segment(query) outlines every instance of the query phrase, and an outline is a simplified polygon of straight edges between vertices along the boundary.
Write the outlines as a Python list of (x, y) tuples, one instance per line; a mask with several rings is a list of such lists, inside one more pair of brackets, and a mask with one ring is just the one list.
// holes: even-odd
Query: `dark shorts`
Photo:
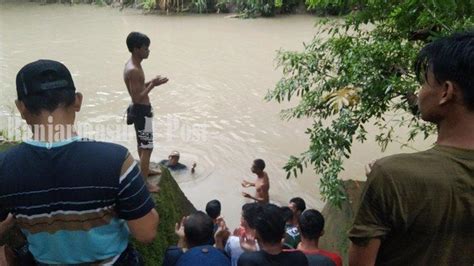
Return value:
[(127, 124), (134, 124), (136, 135), (137, 140), (138, 148), (145, 149), (153, 149), (153, 123), (152, 125), (153, 116), (152, 107), (149, 105), (137, 104), (133, 104), (128, 107), (127, 112)]

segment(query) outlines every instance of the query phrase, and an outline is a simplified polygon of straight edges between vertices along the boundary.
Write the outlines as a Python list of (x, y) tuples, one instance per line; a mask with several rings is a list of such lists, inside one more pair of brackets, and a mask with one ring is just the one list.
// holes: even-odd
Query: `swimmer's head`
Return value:
[(171, 165), (175, 165), (179, 162), (180, 154), (178, 151), (175, 151), (171, 152), (168, 158), (169, 160), (168, 164)]

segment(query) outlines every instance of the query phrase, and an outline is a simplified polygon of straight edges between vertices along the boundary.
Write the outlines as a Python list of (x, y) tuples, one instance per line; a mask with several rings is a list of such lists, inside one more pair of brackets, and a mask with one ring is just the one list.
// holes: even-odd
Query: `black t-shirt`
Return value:
[(239, 258), (238, 262), (238, 266), (300, 266), (308, 266), (308, 261), (306, 257), (302, 252), (295, 250), (285, 250), (277, 255), (273, 255), (269, 254), (262, 250), (261, 251), (251, 252), (246, 252), (242, 254)]
[(158, 163), (160, 164), (167, 167), (171, 170), (173, 171), (177, 171), (186, 170), (187, 168), (187, 166), (180, 163), (179, 162), (175, 165), (168, 165), (169, 160), (163, 160)]

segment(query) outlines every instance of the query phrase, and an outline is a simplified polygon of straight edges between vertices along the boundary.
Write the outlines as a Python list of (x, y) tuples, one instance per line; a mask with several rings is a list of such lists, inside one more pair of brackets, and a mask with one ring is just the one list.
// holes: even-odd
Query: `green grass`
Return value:
[(0, 142), (0, 152), (3, 152), (7, 150), (17, 144), (18, 143), (10, 142)]
[(157, 196), (155, 196), (156, 208), (160, 218), (157, 237), (153, 243), (148, 245), (141, 244), (134, 242), (137, 248), (145, 260), (145, 265), (155, 266), (156, 265), (162, 265), (163, 258), (167, 247), (171, 245), (176, 245), (178, 239), (174, 233), (175, 223), (179, 221), (183, 215), (187, 215), (195, 210), (194, 206), (189, 201), (181, 190), (167, 168), (161, 168), (162, 176), (159, 184), (161, 189)]

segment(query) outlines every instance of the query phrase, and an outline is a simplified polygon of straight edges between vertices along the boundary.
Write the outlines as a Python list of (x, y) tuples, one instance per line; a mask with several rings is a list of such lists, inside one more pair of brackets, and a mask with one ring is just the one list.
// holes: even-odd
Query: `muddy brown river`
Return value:
[[(304, 151), (309, 142), (303, 131), (312, 124), (308, 120), (284, 121), (279, 118), (279, 110), (295, 103), (267, 103), (263, 99), (268, 89), (273, 88), (281, 76), (281, 70), (275, 68), (276, 50), (301, 50), (304, 42), (309, 42), (314, 35), (316, 18), (307, 14), (264, 19), (231, 19), (221, 15), (143, 15), (138, 11), (89, 6), (41, 5), (30, 3), (4, 3), (0, 2), (0, 129), (25, 127), (17, 122), (18, 114), (14, 109), (16, 73), (24, 64), (42, 58), (58, 60), (66, 64), (72, 73), (76, 87), (84, 96), (83, 107), (77, 118), (79, 133), (87, 137), (119, 143), (126, 146), (137, 157), (134, 129), (126, 126), (122, 116), (130, 100), (122, 80), (123, 65), (129, 56), (125, 43), (126, 35), (133, 30), (142, 32), (151, 37), (150, 56), (143, 64), (146, 76), (165, 75), (171, 80), (165, 85), (155, 88), (150, 95), (154, 109), (155, 147), (152, 157), (153, 162), (165, 158), (173, 150), (180, 150), (182, 163), (189, 165), (197, 161), (196, 173), (192, 176), (188, 171), (174, 175), (183, 190), (197, 208), (203, 209), (207, 201), (218, 198), (222, 203), (223, 213), (231, 228), (238, 225), (241, 205), (246, 201), (240, 194), (244, 190), (240, 185), (242, 178), (253, 179), (250, 169), (253, 158), (264, 158), (271, 181), (270, 197), (272, 201), (285, 205), (291, 197), (302, 196), (310, 207), (322, 209), (324, 203), (320, 199), (318, 177), (308, 168), (302, 176), (287, 180), (282, 167), (289, 156)], [(342, 178), (364, 179), (364, 163), (383, 155), (375, 142), (354, 145), (352, 158), (345, 163)], [(400, 143), (391, 144), (385, 154), (400, 152)], [(430, 142), (418, 142), (414, 148), (423, 150)]]

